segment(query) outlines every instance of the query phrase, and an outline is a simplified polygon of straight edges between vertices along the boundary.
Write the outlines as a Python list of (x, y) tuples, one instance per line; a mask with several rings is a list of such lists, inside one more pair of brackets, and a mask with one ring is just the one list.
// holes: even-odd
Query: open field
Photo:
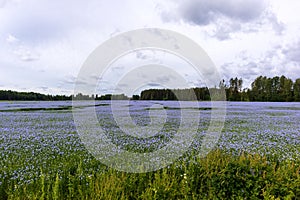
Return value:
[[(185, 107), (191, 117), (200, 111), (200, 121), (197, 136), (186, 153), (172, 164), (158, 171), (138, 174), (121, 172), (109, 168), (96, 159), (87, 151), (76, 131), (73, 119), (71, 102), (0, 102), (0, 198), (5, 199), (133, 199), (163, 199), (236, 198), (240, 197), (249, 198), (262, 198), (271, 199), (275, 197), (300, 198), (300, 103), (270, 103), (228, 102), (226, 120), (222, 134), (214, 150), (206, 157), (198, 156), (198, 151), (201, 147), (201, 141), (209, 125), (211, 114), (211, 107), (210, 102), (201, 102), (199, 106), (196, 102), (186, 102)], [(124, 149), (134, 152), (152, 152), (161, 148), (168, 143), (180, 125), (181, 116), (178, 102), (170, 101), (134, 101), (126, 106), (117, 102), (120, 116), (128, 108), (135, 124), (143, 126), (151, 123), (149, 111), (152, 117), (152, 125), (156, 123), (161, 124), (158, 133), (149, 138), (138, 138), (131, 136), (126, 136), (118, 126), (111, 112), (111, 101), (97, 101), (95, 106), (98, 119), (102, 129), (106, 130), (108, 136), (112, 142)], [(162, 113), (166, 116), (165, 124), (161, 126)], [(87, 109), (89, 105), (81, 105), (78, 109)], [(189, 130), (189, 124), (182, 124), (184, 129)]]

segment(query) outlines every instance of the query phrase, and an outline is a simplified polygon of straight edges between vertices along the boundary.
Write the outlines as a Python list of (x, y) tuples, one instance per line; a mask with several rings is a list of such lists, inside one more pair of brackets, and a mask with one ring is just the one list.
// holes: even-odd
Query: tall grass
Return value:
[(3, 199), (278, 199), (300, 199), (300, 161), (281, 161), (256, 154), (249, 154), (243, 153), (236, 155), (224, 152), (220, 150), (211, 151), (205, 158), (198, 157), (187, 161), (179, 161), (165, 168), (154, 172), (135, 174), (120, 172), (113, 169), (108, 169), (92, 173), (86, 173), (81, 162), (75, 163), (76, 169), (68, 167), (64, 170), (53, 174), (46, 173), (41, 170), (39, 178), (27, 184), (20, 185), (16, 185), (17, 181), (3, 181), (0, 187), (0, 197)]

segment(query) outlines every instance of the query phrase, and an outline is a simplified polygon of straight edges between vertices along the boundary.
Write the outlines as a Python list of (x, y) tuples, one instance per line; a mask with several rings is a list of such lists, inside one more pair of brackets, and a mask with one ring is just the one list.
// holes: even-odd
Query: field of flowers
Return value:
[[(198, 155), (198, 150), (201, 146), (201, 141), (209, 125), (211, 114), (211, 107), (210, 102), (186, 102), (185, 107), (181, 109), (177, 101), (132, 101), (128, 106), (117, 106), (118, 112), (122, 116), (122, 109), (130, 110), (130, 115), (134, 123), (139, 126), (154, 125), (154, 129), (148, 128), (147, 131), (160, 130), (149, 139), (140, 137), (129, 135), (124, 134), (116, 122), (112, 113), (110, 101), (97, 101), (95, 107), (98, 119), (101, 126), (113, 143), (126, 150), (140, 153), (151, 152), (161, 148), (168, 143), (180, 125), (181, 116), (180, 111), (184, 109), (188, 110), (191, 118), (200, 111), (200, 121), (197, 136), (190, 147), (188, 152), (168, 167), (154, 172), (136, 174), (117, 171), (106, 166), (96, 159), (88, 152), (77, 133), (72, 114), (72, 102), (0, 102), (0, 199), (155, 199), (242, 198), (260, 198), (271, 199), (277, 197), (284, 197), (292, 199), (300, 199), (300, 103), (227, 102), (226, 119), (222, 133), (215, 149), (203, 158)], [(92, 105), (83, 104), (77, 108), (84, 110)], [(164, 125), (161, 125), (162, 113), (165, 117)], [(160, 128), (155, 130), (155, 123), (159, 124)]]

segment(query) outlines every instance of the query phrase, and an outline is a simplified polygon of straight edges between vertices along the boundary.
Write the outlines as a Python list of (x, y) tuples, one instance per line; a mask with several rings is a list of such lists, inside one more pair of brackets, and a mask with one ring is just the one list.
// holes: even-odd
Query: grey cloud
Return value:
[(64, 89), (60, 90), (60, 93), (63, 94), (72, 94), (74, 92), (71, 90), (67, 90)]
[(157, 77), (155, 81), (155, 82), (162, 83), (166, 83), (170, 81), (172, 77), (168, 76), (159, 76), (161, 77)]
[(258, 64), (260, 66), (259, 71), (260, 74), (264, 74), (270, 76), (277, 76), (284, 75), (287, 77), (294, 79), (299, 78), (300, 70), (299, 66), (300, 64), (300, 40), (298, 41), (293, 43), (289, 43), (285, 45), (276, 45), (261, 58), (259, 59)]
[(283, 35), (282, 34), (285, 29), (285, 24), (279, 21), (275, 14), (273, 13), (269, 13), (268, 15), (268, 19), (269, 21), (272, 25), (273, 30), (279, 35)]
[(257, 72), (259, 68), (259, 65), (256, 63), (251, 61), (248, 63), (239, 70), (240, 72), (241, 73), (242, 73), (245, 78), (249, 78), (257, 75), (258, 74)]
[(10, 34), (9, 34), (6, 40), (8, 43), (15, 43), (19, 42), (19, 39), (14, 36)]
[(182, 1), (178, 4), (178, 8), (176, 12), (178, 12), (177, 16), (171, 13), (162, 13), (162, 19), (168, 19), (167, 15), (174, 18), (178, 21), (181, 19), (186, 22), (191, 24), (200, 26), (213, 25), (214, 27), (211, 33), (207, 34), (220, 40), (226, 40), (231, 38), (231, 34), (237, 32), (244, 32), (246, 33), (259, 31), (263, 25), (271, 26), (276, 34), (281, 34), (285, 30), (285, 26), (269, 8), (266, 0), (229, 0), (225, 1), (221, 0), (211, 0), (207, 1), (201, 0), (188, 0), (186, 1)]
[(1, 8), (5, 7), (7, 0), (0, 0), (0, 8)]
[(266, 52), (266, 53), (265, 57), (269, 59), (274, 58), (275, 55), (277, 55), (277, 50), (283, 49), (282, 48), (282, 46), (280, 45), (277, 45), (273, 46), (273, 47), (270, 51)]
[(45, 73), (46, 73), (46, 70), (42, 69), (41, 69), (39, 70), (38, 71), (38, 72)]
[(68, 80), (63, 80), (62, 83), (65, 84), (69, 84), (73, 85), (75, 82), (76, 81)]
[(34, 43), (42, 39), (47, 39), (56, 38), (61, 36), (63, 30), (65, 31), (67, 30), (63, 27), (59, 25), (63, 23), (57, 23), (57, 21), (52, 21), (49, 19), (42, 19), (45, 17), (41, 16), (34, 16), (28, 15), (26, 16), (17, 16), (13, 18), (11, 23), (7, 29), (9, 31), (14, 33), (21, 39), (29, 43)]
[(39, 59), (40, 57), (40, 55), (38, 53), (31, 50), (25, 47), (21, 46), (19, 46), (18, 49), (16, 49), (13, 53), (19, 57), (20, 59), (20, 60), (28, 62), (30, 61), (34, 61)]
[(234, 62), (229, 62), (222, 65), (220, 70), (226, 80), (236, 76), (243, 78), (246, 87), (250, 86), (251, 82), (253, 82), (257, 76), (262, 75), (268, 76), (268, 77), (284, 75), (290, 78), (294, 79), (299, 77), (300, 71), (299, 65), (300, 63), (300, 41), (296, 42), (297, 43), (290, 44), (285, 47), (281, 45), (276, 45), (259, 57), (255, 58), (248, 55), (246, 51), (241, 51)]
[(230, 34), (233, 32), (235, 32), (241, 30), (241, 26), (240, 23), (238, 23), (230, 21), (227, 20), (227, 22), (223, 22), (219, 23), (216, 24), (216, 30), (213, 35), (215, 37), (219, 39), (220, 40), (226, 40), (231, 38)]
[(259, 68), (258, 64), (252, 61), (250, 61), (243, 64), (239, 64), (231, 62), (232, 63), (226, 63), (220, 67), (224, 78), (226, 82), (227, 81), (231, 78), (237, 77), (243, 79), (243, 87), (248, 88), (246, 87), (250, 87), (251, 82), (258, 76), (259, 72)]
[(95, 74), (91, 75), (90, 76), (91, 80), (94, 80), (99, 81), (103, 79), (99, 76)]
[(192, 80), (187, 82), (187, 84), (191, 87), (205, 87), (206, 85), (205, 81), (199, 79), (197, 80)]
[(40, 58), (38, 56), (30, 54), (25, 54), (27, 55), (22, 55), (20, 58), (22, 61), (29, 62), (38, 60)]
[(139, 59), (144, 60), (148, 58), (148, 56), (140, 51), (137, 51), (136, 54), (136, 58)]
[(214, 34), (215, 37), (222, 41), (222, 40), (226, 40), (232, 38), (230, 36), (230, 32), (228, 31), (226, 31), (222, 29), (218, 29)]
[(112, 32), (110, 33), (110, 37), (114, 37), (116, 35), (120, 34), (121, 32), (118, 28), (116, 29)]
[[(83, 2), (82, 3), (76, 2), (76, 4), (69, 0), (64, 1), (44, 1), (40, 4), (39, 2), (31, 1), (28, 3), (25, 1), (14, 2), (11, 6), (13, 8), (7, 18), (9, 20), (4, 23), (2, 28), (8, 32), (15, 34), (16, 37), (23, 41), (27, 43), (37, 43), (41, 40), (48, 40), (60, 38), (67, 36), (72, 30), (77, 28), (79, 24), (86, 25), (87, 17), (84, 15), (87, 4)], [(4, 1), (4, 5), (9, 3), (9, 1)], [(34, 3), (34, 7), (32, 3)]]
[(160, 87), (161, 85), (162, 84), (154, 83), (148, 83), (147, 86), (154, 87)]
[(162, 20), (162, 21), (166, 22), (170, 22), (179, 20), (178, 18), (178, 14), (177, 16), (174, 12), (170, 12), (162, 11), (160, 16)]
[(81, 78), (81, 80), (76, 77), (72, 75), (65, 76), (63, 80), (61, 81), (59, 85), (61, 86), (62, 85), (66, 85), (64, 84), (71, 85), (76, 85), (74, 84), (83, 85), (93, 85), (91, 84), (95, 82), (95, 80), (97, 81), (101, 81), (102, 85), (104, 83), (108, 83), (108, 81), (104, 81), (102, 78), (97, 76), (98, 75), (93, 74), (88, 77), (89, 80), (82, 80)]
[(274, 21), (272, 24), (273, 28), (273, 30), (275, 30), (277, 34), (282, 35), (282, 34), (285, 29), (285, 25), (277, 20), (278, 21)]
[(18, 38), (11, 34), (9, 34), (6, 39), (7, 43), (15, 50), (11, 51), (14, 52), (12, 53), (19, 57), (20, 60), (23, 61), (28, 62), (38, 60), (40, 59), (40, 54), (31, 48), (29, 48), (25, 45), (21, 43), (23, 42), (18, 39)]
[(249, 69), (257, 68), (257, 63), (256, 63), (252, 61), (251, 61), (245, 65), (248, 69), (251, 68)]
[(119, 94), (124, 93), (124, 91), (120, 88), (115, 88), (111, 91), (116, 94), (116, 93)]
[(49, 88), (50, 87), (42, 86), (38, 88), (42, 90), (44, 91), (47, 91)]
[(288, 46), (282, 50), (282, 52), (285, 56), (288, 61), (296, 62), (296, 63), (300, 64), (300, 41), (297, 42)]
[(120, 66), (115, 66), (111, 68), (114, 72), (115, 71), (124, 70), (125, 68), (125, 66), (122, 66), (118, 65)]
[(89, 85), (89, 83), (83, 80), (78, 80), (78, 78), (74, 84), (77, 83), (75, 84), (82, 85)]
[(97, 91), (98, 92), (101, 94), (105, 94), (112, 93), (111, 90), (102, 89)]
[(77, 82), (79, 84), (86, 84), (86, 82), (81, 80), (76, 80), (78, 79), (74, 76), (66, 76), (62, 82), (64, 84), (68, 84), (73, 85)]
[(19, 58), (23, 61), (24, 61), (28, 62), (37, 60), (40, 58), (33, 55), (29, 54), (26, 55), (24, 55)]
[(122, 83), (117, 85), (121, 88), (123, 88), (130, 86), (129, 85), (125, 83)]
[(27, 91), (30, 89), (26, 87), (21, 87), (20, 90)]
[(189, 22), (199, 25), (206, 25), (214, 21), (219, 17), (224, 16), (229, 18), (238, 20), (242, 22), (248, 22), (253, 20), (259, 18), (264, 10), (266, 5), (265, 5), (264, 1), (260, 0), (226, 0), (228, 1), (214, 0), (207, 1), (201, 0), (189, 0), (183, 2), (181, 6), (181, 13), (184, 19)]

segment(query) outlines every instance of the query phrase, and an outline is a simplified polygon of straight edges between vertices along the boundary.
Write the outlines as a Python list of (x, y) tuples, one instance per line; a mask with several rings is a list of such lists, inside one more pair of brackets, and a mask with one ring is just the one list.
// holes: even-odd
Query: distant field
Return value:
[[(133, 101), (126, 106), (119, 102), (118, 113), (122, 115), (128, 109), (135, 124), (141, 126), (150, 125), (149, 111), (153, 117), (153, 123), (161, 123), (161, 114), (165, 112), (166, 118), (165, 123), (154, 136), (149, 139), (130, 136), (126, 137), (115, 121), (111, 112), (110, 101), (96, 101), (96, 112), (101, 128), (106, 130), (108, 137), (117, 145), (126, 150), (139, 153), (155, 151), (168, 143), (180, 125), (181, 109), (187, 110), (191, 118), (200, 111), (200, 120), (197, 136), (190, 147), (189, 151), (168, 168), (154, 172), (139, 174), (129, 174), (118, 172), (108, 168), (89, 153), (81, 141), (74, 124), (72, 112), (72, 103), (67, 101), (61, 102), (12, 102), (6, 101), (0, 103), (0, 196), (4, 199), (8, 198), (33, 199), (47, 198), (51, 199), (98, 198), (132, 198), (151, 199), (151, 197), (159, 199), (176, 198), (212, 198), (213, 194), (219, 197), (247, 197), (251, 194), (260, 198), (264, 195), (270, 198), (280, 196), (300, 197), (300, 177), (299, 173), (300, 157), (300, 103), (228, 102), (226, 120), (222, 134), (215, 148), (207, 158), (200, 158), (196, 153), (201, 147), (201, 140), (205, 134), (210, 122), (211, 112), (210, 102), (186, 102), (185, 107), (180, 109), (178, 102), (172, 101)], [(236, 188), (229, 188), (236, 184), (229, 179), (240, 177), (240, 173), (245, 173), (238, 182), (246, 183)], [(281, 189), (272, 186), (276, 180), (281, 184), (278, 180), (282, 180)], [(272, 175), (267, 176), (265, 183), (262, 179), (264, 171)], [(83, 110), (91, 106), (83, 104), (77, 108)], [(219, 173), (220, 180), (214, 178), (214, 173)], [(183, 128), (189, 129), (189, 124), (183, 124)], [(282, 177), (276, 175), (276, 170), (281, 173)], [(210, 163), (211, 167), (216, 165), (215, 169), (204, 164)], [(229, 169), (227, 178), (224, 169)], [(192, 165), (188, 160), (196, 160)], [(262, 185), (257, 189), (255, 184)], [(250, 187), (247, 181), (252, 182)], [(273, 175), (274, 180), (270, 181)]]

